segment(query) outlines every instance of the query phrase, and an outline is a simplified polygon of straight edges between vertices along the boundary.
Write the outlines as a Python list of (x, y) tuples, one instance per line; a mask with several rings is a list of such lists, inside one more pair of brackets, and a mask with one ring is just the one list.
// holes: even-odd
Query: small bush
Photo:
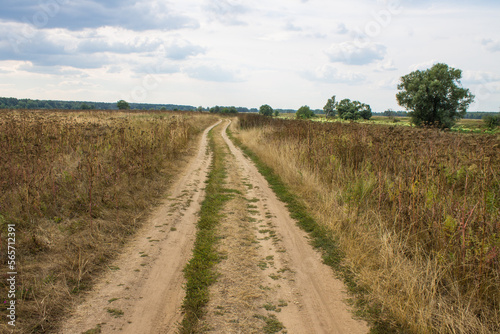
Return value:
[(496, 114), (498, 115), (488, 115), (483, 117), (483, 121), (484, 121), (486, 127), (490, 129), (496, 128), (496, 127), (500, 126), (500, 114)]

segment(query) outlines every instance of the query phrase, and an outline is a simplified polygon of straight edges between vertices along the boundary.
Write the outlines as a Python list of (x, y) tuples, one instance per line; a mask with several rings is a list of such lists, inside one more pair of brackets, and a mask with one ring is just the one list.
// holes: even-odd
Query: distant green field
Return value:
[[(452, 132), (471, 133), (486, 133), (493, 134), (500, 133), (500, 129), (488, 130), (484, 125), (483, 119), (461, 119), (451, 130)], [(370, 120), (358, 120), (357, 123), (365, 124), (369, 124), (407, 126), (411, 126), (410, 117), (396, 117), (392, 119), (386, 116), (377, 116), (372, 117)], [(344, 121), (337, 118), (328, 118), (324, 115), (316, 115), (318, 116), (310, 120), (317, 122), (344, 122), (348, 123), (352, 121)], [(279, 118), (284, 119), (294, 119), (296, 114), (290, 113), (280, 114)]]

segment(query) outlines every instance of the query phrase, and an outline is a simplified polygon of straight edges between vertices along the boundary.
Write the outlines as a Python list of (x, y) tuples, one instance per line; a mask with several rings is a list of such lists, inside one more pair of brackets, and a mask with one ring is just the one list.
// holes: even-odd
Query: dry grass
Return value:
[(242, 141), (279, 174), (316, 214), (318, 221), (332, 229), (339, 238), (348, 263), (357, 274), (358, 278), (370, 291), (369, 297), (374, 305), (379, 305), (389, 321), (397, 321), (409, 331), (418, 333), (496, 333), (500, 328), (500, 276), (499, 272), (500, 224), (500, 142), (497, 137), (485, 135), (473, 136), (399, 127), (385, 127), (354, 124), (315, 124), (308, 122), (264, 120), (247, 116), (239, 121), (244, 129), (239, 135)]
[[(160, 199), (166, 188), (171, 172), (199, 132), (215, 120), (211, 117), (185, 113), (51, 112), (20, 111), (0, 113), (0, 204), (1, 240), (5, 240), (6, 224), (16, 224), (18, 277), (17, 296), (17, 331), (24, 333), (53, 331), (62, 317), (66, 314), (78, 293), (89, 288), (96, 273), (104, 269), (125, 241), (141, 224), (152, 205)], [(2, 268), (6, 265), (5, 248), (2, 244)], [(3, 291), (7, 288), (3, 280), (0, 284)]]

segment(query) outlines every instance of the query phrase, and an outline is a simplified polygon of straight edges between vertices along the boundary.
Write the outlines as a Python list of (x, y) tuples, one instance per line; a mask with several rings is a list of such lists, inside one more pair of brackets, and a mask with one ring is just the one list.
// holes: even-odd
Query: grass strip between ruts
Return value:
[(267, 181), (272, 189), (280, 200), (285, 203), (291, 217), (297, 221), (298, 226), (308, 233), (311, 237), (311, 245), (320, 251), (322, 255), (323, 262), (334, 270), (335, 274), (343, 280), (348, 289), (350, 294), (354, 296), (353, 302), (356, 308), (357, 315), (365, 319), (370, 321), (371, 325), (370, 333), (374, 334), (391, 333), (398, 333), (402, 330), (398, 325), (394, 325), (392, 321), (383, 320), (380, 308), (376, 305), (367, 302), (366, 296), (368, 292), (365, 287), (361, 286), (356, 282), (355, 275), (350, 268), (342, 263), (345, 256), (339, 247), (338, 242), (332, 232), (323, 226), (319, 225), (315, 220), (308, 212), (307, 208), (303, 205), (295, 195), (290, 192), (285, 184), (272, 168), (260, 160), (258, 156), (241, 142), (238, 138), (234, 137), (228, 127), (227, 132), (229, 137), (243, 152), (248, 157), (254, 162), (257, 168)]
[(224, 152), (220, 146), (216, 145), (213, 133), (209, 131), (209, 145), (213, 155), (211, 169), (206, 182), (207, 183), (205, 191), (206, 195), (201, 205), (200, 216), (197, 227), (197, 233), (193, 251), (193, 256), (184, 269), (184, 273), (186, 280), (186, 295), (183, 304), (183, 309), (185, 314), (180, 326), (179, 333), (192, 333), (196, 331), (198, 320), (201, 319), (204, 313), (204, 308), (209, 300), (209, 286), (214, 283), (217, 277), (217, 273), (213, 267), (219, 262), (219, 255), (216, 249), (217, 238), (216, 233), (216, 228), (221, 218), (221, 211), (226, 201), (231, 198), (224, 190), (224, 182), (226, 175), (224, 163)]

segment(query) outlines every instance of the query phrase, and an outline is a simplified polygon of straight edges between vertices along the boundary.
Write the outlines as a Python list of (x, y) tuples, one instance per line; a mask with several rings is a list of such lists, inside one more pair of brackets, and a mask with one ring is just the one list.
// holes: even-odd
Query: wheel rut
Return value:
[(183, 269), (190, 257), (196, 233), (197, 214), (204, 196), (204, 184), (210, 167), (211, 153), (208, 149), (207, 134), (216, 124), (204, 131), (196, 154), (191, 160), (181, 177), (171, 188), (167, 198), (154, 212), (149, 220), (131, 241), (125, 246), (123, 251), (116, 261), (108, 267), (108, 271), (102, 276), (68, 320), (64, 322), (60, 333), (83, 333), (92, 329), (97, 333), (176, 333), (182, 317), (181, 307), (184, 296), (183, 286), (184, 282)]
[(227, 137), (226, 130), (231, 122), (226, 120), (215, 125), (205, 131), (201, 139), (197, 155), (192, 159), (182, 176), (174, 185), (162, 205), (156, 210), (140, 232), (125, 246), (122, 253), (63, 325), (61, 333), (116, 333), (176, 333), (183, 316), (181, 305), (185, 295), (183, 269), (192, 255), (198, 215), (204, 195), (204, 187), (213, 157), (207, 145), (207, 133), (213, 127), (215, 144), (224, 149), (226, 176), (225, 192), (230, 198), (224, 206), (222, 219), (217, 229), (219, 261), (216, 265), (217, 281), (210, 287), (209, 300), (204, 317), (198, 323), (199, 332), (225, 333), (368, 333), (368, 327), (364, 322), (353, 319), (352, 313), (343, 301), (347, 296), (342, 282), (334, 278), (331, 268), (323, 264), (319, 253), (311, 247), (307, 234), (298, 227), (285, 206), (276, 196), (255, 166)]
[(343, 283), (335, 279), (331, 268), (322, 263), (320, 254), (313, 249), (309, 242), (307, 234), (298, 227), (283, 203), (279, 201), (267, 182), (254, 165), (229, 139), (226, 133), (228, 122), (217, 135), (217, 145), (224, 145), (227, 150), (226, 160), (227, 176), (226, 187), (235, 194), (224, 209), (224, 217), (219, 228), (219, 249), (222, 259), (216, 268), (220, 276), (210, 290), (210, 298), (205, 319), (201, 323), (199, 330), (216, 333), (368, 333), (368, 328), (365, 323), (354, 319), (343, 300), (347, 298)]

